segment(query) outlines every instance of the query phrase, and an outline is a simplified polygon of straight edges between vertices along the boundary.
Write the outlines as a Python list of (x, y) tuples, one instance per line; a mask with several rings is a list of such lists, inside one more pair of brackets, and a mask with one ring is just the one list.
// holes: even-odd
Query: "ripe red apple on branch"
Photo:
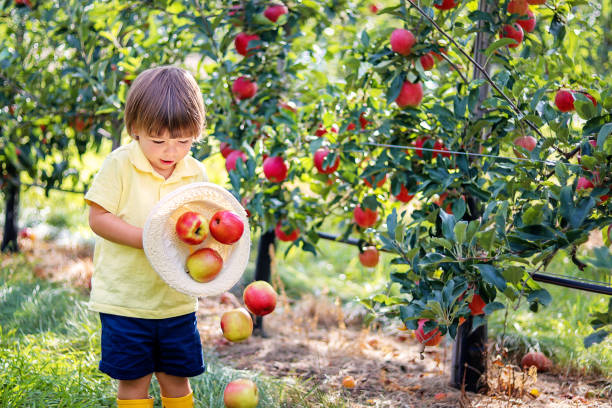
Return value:
[(217, 277), (223, 266), (223, 259), (216, 250), (209, 248), (201, 248), (190, 255), (187, 259), (186, 265), (189, 275), (195, 280), (202, 283), (211, 281)]
[(416, 43), (416, 39), (412, 32), (406, 29), (396, 29), (391, 33), (390, 39), (391, 49), (395, 52), (405, 56), (409, 55), (411, 52), (412, 46)]
[(256, 46), (248, 47), (250, 41), (261, 41), (259, 35), (255, 34), (239, 33), (235, 38), (234, 43), (237, 53), (243, 56), (246, 56), (251, 53), (255, 50), (260, 48), (260, 46)]
[(560, 89), (555, 96), (554, 102), (557, 108), (562, 112), (567, 112), (575, 110), (574, 102), (575, 98), (572, 91), (564, 89)]
[(404, 81), (401, 88), (400, 92), (395, 101), (399, 107), (415, 107), (419, 105), (422, 100), (423, 96), (423, 92), (421, 83), (412, 83), (408, 81)]
[(240, 239), (244, 231), (244, 224), (238, 215), (230, 211), (225, 210), (219, 211), (214, 214), (210, 221), (209, 227), (211, 235), (219, 242), (228, 245), (235, 243)]
[(265, 177), (270, 181), (274, 183), (280, 183), (286, 179), (288, 171), (288, 167), (285, 161), (282, 157), (278, 156), (268, 157), (264, 160), (263, 165), (263, 169)]
[(241, 159), (245, 164), (247, 160), (248, 159), (245, 153), (239, 150), (235, 150), (228, 154), (228, 155), (226, 159), (225, 165), (228, 172), (232, 171), (236, 169), (236, 163), (238, 159)]
[(535, 29), (536, 23), (536, 19), (534, 14), (529, 8), (526, 14), (526, 15), (526, 16), (521, 18), (516, 21), (516, 23), (520, 25), (524, 31), (524, 32), (531, 33)]
[(425, 332), (424, 325), (429, 320), (425, 319), (420, 319), (418, 322), (418, 327), (415, 331), (415, 336), (417, 340), (421, 343), (423, 343), (427, 346), (435, 346), (439, 344), (442, 340), (442, 336), (438, 328), (431, 331)]
[(356, 224), (363, 228), (367, 228), (372, 226), (376, 223), (378, 216), (378, 212), (374, 211), (367, 207), (364, 211), (360, 206), (356, 206), (354, 210), (353, 217)]
[[(513, 144), (516, 146), (521, 147), (525, 149), (530, 152), (534, 150), (537, 144), (537, 140), (532, 136), (522, 136), (514, 139)], [(516, 149), (514, 150), (515, 155), (520, 158), (524, 158), (522, 153)]]
[(252, 81), (245, 77), (241, 76), (235, 80), (232, 87), (232, 91), (235, 96), (240, 100), (249, 99), (253, 97), (256, 93), (258, 88), (256, 82)]
[(203, 242), (208, 235), (209, 234), (208, 221), (202, 214), (192, 211), (187, 211), (180, 216), (177, 221), (175, 227), (176, 232), (179, 239), (184, 242), (191, 245), (197, 245)]
[(327, 148), (320, 148), (315, 152), (314, 157), (314, 164), (318, 171), (322, 174), (330, 174), (337, 170), (339, 166), (340, 162), (340, 157), (337, 155), (335, 161), (331, 164), (324, 164), (327, 156), (331, 151)]
[(237, 379), (227, 384), (225, 388), (223, 397), (225, 406), (227, 408), (256, 408), (259, 401), (257, 385), (249, 379)]
[(522, 43), (524, 36), (523, 30), (521, 26), (515, 23), (515, 24), (503, 26), (500, 34), (500, 38), (512, 38), (515, 42), (511, 44), (507, 44), (509, 48), (516, 48)]
[(271, 21), (275, 23), (276, 23), (278, 19), (280, 16), (288, 13), (288, 8), (284, 5), (271, 5), (265, 9), (264, 13), (263, 13), (266, 18)]
[(425, 71), (429, 71), (430, 70), (434, 67), (435, 63), (434, 57), (431, 52), (420, 57), (420, 61), (421, 65)]
[(291, 242), (297, 240), (299, 236), (300, 232), (300, 230), (296, 228), (289, 233), (285, 233), (283, 230), (282, 223), (278, 222), (275, 228), (275, 234), (278, 239), (285, 242)]
[(468, 305), (471, 311), (471, 315), (475, 316), (484, 314), (484, 310), (483, 310), (486, 305), (486, 304), (482, 298), (479, 294), (474, 294), (472, 301)]
[(359, 254), (359, 260), (362, 265), (366, 267), (374, 267), (378, 264), (379, 260), (379, 252), (375, 246), (369, 246), (365, 248)]
[(273, 287), (267, 281), (256, 281), (249, 284), (245, 289), (243, 293), (243, 300), (245, 305), (250, 312), (257, 316), (263, 316), (273, 312), (276, 306), (277, 298), (277, 294)]
[(223, 157), (226, 158), (227, 158), (230, 153), (234, 151), (234, 150), (229, 143), (225, 142), (221, 142), (220, 145), (220, 151)]
[(523, 15), (527, 14), (529, 7), (527, 0), (512, 0), (508, 3), (507, 10), (508, 12), (512, 14), (516, 14)]
[(440, 10), (449, 10), (456, 7), (458, 4), (459, 0), (434, 0), (434, 7)]
[(396, 199), (402, 202), (407, 203), (411, 201), (414, 197), (414, 195), (409, 194), (408, 190), (405, 185), (401, 185), (400, 189), (400, 193), (395, 196)]
[(231, 310), (224, 313), (221, 318), (221, 329), (225, 338), (233, 342), (239, 342), (245, 340), (251, 336), (253, 329), (253, 323), (250, 314), (243, 308), (238, 308)]

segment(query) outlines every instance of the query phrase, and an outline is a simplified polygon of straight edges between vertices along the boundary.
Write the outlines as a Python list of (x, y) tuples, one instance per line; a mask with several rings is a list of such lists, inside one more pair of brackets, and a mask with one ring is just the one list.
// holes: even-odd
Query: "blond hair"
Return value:
[(131, 137), (139, 136), (136, 132), (143, 132), (153, 137), (159, 137), (167, 130), (171, 138), (179, 138), (192, 137), (197, 141), (201, 136), (205, 122), (205, 111), (201, 91), (192, 75), (184, 69), (171, 66), (162, 66), (148, 69), (139, 74), (130, 87), (127, 97), (124, 116), (125, 125), (128, 133)]

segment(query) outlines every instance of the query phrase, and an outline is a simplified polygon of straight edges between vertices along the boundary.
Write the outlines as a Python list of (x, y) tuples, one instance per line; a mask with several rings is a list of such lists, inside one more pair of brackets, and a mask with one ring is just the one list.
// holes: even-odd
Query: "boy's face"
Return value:
[(193, 137), (171, 139), (166, 131), (159, 137), (152, 137), (141, 132), (138, 132), (136, 138), (145, 156), (157, 172), (166, 178), (171, 175), (177, 163), (185, 157), (190, 151), (193, 141)]

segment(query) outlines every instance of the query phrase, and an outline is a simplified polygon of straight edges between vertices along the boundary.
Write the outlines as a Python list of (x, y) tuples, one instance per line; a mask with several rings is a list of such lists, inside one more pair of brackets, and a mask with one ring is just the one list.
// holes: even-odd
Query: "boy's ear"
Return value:
[(133, 137), (132, 138), (137, 141), (139, 140), (139, 136), (135, 134), (131, 136)]

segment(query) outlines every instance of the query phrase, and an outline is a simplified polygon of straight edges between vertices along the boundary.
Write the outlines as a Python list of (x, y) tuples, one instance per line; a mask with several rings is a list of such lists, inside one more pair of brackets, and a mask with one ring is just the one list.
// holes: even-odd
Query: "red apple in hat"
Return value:
[(325, 160), (327, 156), (330, 152), (328, 148), (320, 148), (315, 152), (314, 157), (314, 164), (318, 171), (323, 174), (330, 174), (337, 170), (339, 166), (340, 162), (340, 158), (341, 157), (337, 156), (334, 162), (330, 164), (325, 165)]
[(288, 170), (287, 164), (282, 157), (278, 156), (272, 156), (266, 158), (263, 163), (263, 169), (265, 177), (270, 181), (275, 183), (279, 183), (285, 180), (287, 176)]
[(247, 157), (245, 153), (239, 150), (234, 150), (227, 156), (225, 166), (226, 164), (226, 170), (229, 172), (233, 170), (235, 171), (237, 159), (241, 159), (245, 164), (247, 160)]
[(199, 282), (208, 282), (216, 278), (220, 272), (223, 266), (223, 259), (217, 251), (211, 248), (201, 248), (188, 256), (186, 263), (186, 267), (189, 274), (193, 279)]
[(415, 37), (412, 32), (406, 29), (395, 29), (392, 33), (390, 39), (391, 48), (393, 51), (405, 56), (410, 55), (412, 46), (416, 43)]
[(275, 234), (278, 239), (285, 242), (290, 242), (294, 241), (299, 237), (300, 231), (300, 230), (296, 228), (289, 233), (285, 233), (283, 230), (282, 222), (278, 222), (275, 228)]
[(405, 81), (402, 86), (401, 90), (398, 96), (395, 101), (399, 107), (407, 107), (405, 106), (415, 107), (419, 105), (422, 100), (423, 96), (423, 92), (421, 83), (412, 83), (408, 81)]
[(264, 316), (274, 311), (277, 300), (277, 295), (273, 287), (268, 282), (259, 280), (251, 283), (244, 289), (243, 296), (244, 304), (250, 312), (257, 316)]
[(211, 219), (209, 225), (211, 235), (220, 243), (228, 245), (235, 243), (240, 239), (244, 231), (244, 224), (238, 215), (230, 211), (224, 210), (215, 213)]
[(282, 5), (271, 5), (266, 8), (264, 12), (264, 16), (269, 20), (275, 23), (276, 23), (278, 19), (280, 16), (288, 13), (288, 9), (286, 6)]
[(356, 206), (354, 210), (354, 220), (359, 226), (363, 228), (367, 228), (372, 226), (376, 223), (378, 216), (378, 212), (374, 211), (367, 207), (364, 211), (360, 206)]
[(232, 87), (232, 91), (235, 96), (240, 100), (249, 99), (253, 97), (256, 93), (258, 88), (256, 82), (250, 80), (243, 76), (241, 76), (235, 80)]
[(187, 211), (180, 216), (175, 224), (175, 228), (178, 238), (185, 243), (192, 245), (197, 245), (203, 242), (208, 235), (209, 231), (207, 219), (202, 214), (192, 211)]
[(228, 383), (225, 388), (223, 396), (224, 404), (226, 408), (256, 408), (259, 401), (258, 390), (256, 384), (252, 381), (248, 379), (238, 379)]

